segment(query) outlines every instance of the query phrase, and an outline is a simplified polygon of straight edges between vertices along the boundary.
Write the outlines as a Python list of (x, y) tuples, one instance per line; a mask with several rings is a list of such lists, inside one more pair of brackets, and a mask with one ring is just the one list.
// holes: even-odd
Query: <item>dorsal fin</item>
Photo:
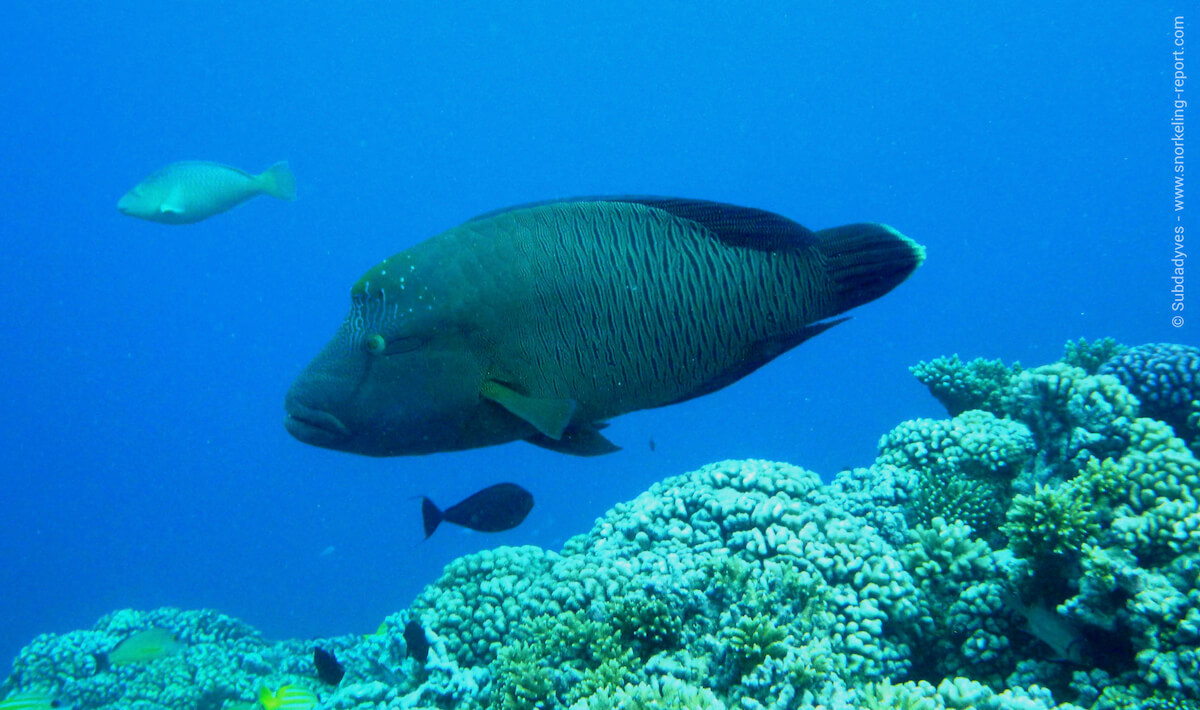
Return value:
[(715, 235), (721, 241), (731, 245), (767, 251), (782, 251), (806, 248), (818, 242), (813, 231), (787, 218), (764, 210), (710, 201), (656, 196), (587, 196), (531, 202), (483, 213), (467, 221), (473, 222), (515, 211), (558, 204), (588, 202), (607, 202), (636, 204), (660, 210), (678, 218), (694, 222)]
[(676, 217), (697, 223), (713, 233), (722, 241), (731, 245), (767, 251), (782, 251), (800, 249), (814, 245), (817, 241), (814, 232), (794, 221), (769, 211), (710, 201), (664, 197), (628, 197), (616, 201), (636, 203), (664, 211)]

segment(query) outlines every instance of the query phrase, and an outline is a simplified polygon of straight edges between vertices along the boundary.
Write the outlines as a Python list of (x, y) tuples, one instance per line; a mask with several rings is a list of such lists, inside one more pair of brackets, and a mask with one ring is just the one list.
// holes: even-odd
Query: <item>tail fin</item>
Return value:
[(273, 693), (264, 685), (260, 688), (259, 695), (259, 702), (265, 710), (278, 710), (281, 706), (281, 702), (278, 696), (279, 692), (282, 688)]
[(422, 516), (426, 540), (430, 537), (440, 524), (443, 518), (442, 512), (428, 497), (422, 497)]
[(925, 259), (925, 248), (888, 225), (874, 223), (859, 223), (817, 231), (816, 235), (820, 242), (817, 248), (825, 258), (827, 271), (831, 279), (839, 313), (871, 301), (887, 293), (906, 279)]
[(276, 198), (289, 201), (294, 199), (296, 191), (295, 179), (290, 169), (287, 161), (281, 161), (275, 164), (258, 176), (263, 191)]

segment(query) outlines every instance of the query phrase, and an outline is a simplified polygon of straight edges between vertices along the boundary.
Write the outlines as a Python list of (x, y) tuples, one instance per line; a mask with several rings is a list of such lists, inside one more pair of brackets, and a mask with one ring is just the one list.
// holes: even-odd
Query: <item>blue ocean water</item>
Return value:
[[(1176, 214), (1172, 201), (1172, 30), (1179, 9), (1163, 3), (996, 6), (958, 4), (659, 3), (143, 2), (16, 4), (0, 30), (0, 150), (8, 159), (0, 177), (2, 325), (4, 495), (0, 497), (0, 657), (8, 658), (37, 633), (87, 627), (109, 609), (210, 606), (244, 619), (274, 638), (370, 632), (460, 554), (500, 544), (557, 547), (607, 509), (663, 478), (719, 459), (757, 457), (791, 461), (824, 474), (872, 461), (878, 437), (901, 420), (944, 413), (906, 368), (919, 360), (953, 352), (1036, 364), (1056, 360), (1068, 338), (1199, 343), (1200, 315), (1172, 328), (1170, 262)], [(624, 451), (595, 459), (568, 458), (521, 443), (480, 451), (383, 461), (310, 448), (290, 438), (282, 427), (282, 399), (291, 380), (332, 334), (348, 307), (348, 287), (375, 262), (484, 210), (552, 196), (645, 193), (707, 198), (771, 209), (816, 228), (863, 220), (887, 221), (928, 247), (928, 261), (907, 284), (731, 388), (683, 405), (621, 417), (606, 432)], [(255, 171), (286, 158), (297, 175), (300, 197), (291, 205), (263, 198), (195, 226), (169, 227), (122, 217), (114, 207), (122, 192), (162, 165), (184, 159), (216, 160)], [(532, 490), (538, 504), (523, 526), (489, 536), (447, 527), (423, 542), (417, 495), (450, 504), (487, 484), (508, 480)]]

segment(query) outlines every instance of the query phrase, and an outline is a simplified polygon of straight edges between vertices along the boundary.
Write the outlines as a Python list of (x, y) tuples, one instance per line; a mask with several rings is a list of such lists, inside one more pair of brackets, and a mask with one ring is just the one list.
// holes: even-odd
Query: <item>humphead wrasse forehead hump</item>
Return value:
[(517, 440), (576, 455), (601, 455), (617, 448), (598, 432), (608, 419), (632, 411), (680, 402), (723, 388), (809, 338), (846, 319), (836, 316), (885, 294), (909, 276), (924, 259), (924, 248), (890, 227), (870, 222), (814, 231), (770, 212), (704, 201), (667, 198), (613, 197), (525, 205), (483, 215), (384, 260), (365, 274), (351, 289), (351, 310), (341, 328), (292, 385), (286, 400), (286, 428), (299, 440), (322, 447), (375, 456), (413, 455), (481, 447)]

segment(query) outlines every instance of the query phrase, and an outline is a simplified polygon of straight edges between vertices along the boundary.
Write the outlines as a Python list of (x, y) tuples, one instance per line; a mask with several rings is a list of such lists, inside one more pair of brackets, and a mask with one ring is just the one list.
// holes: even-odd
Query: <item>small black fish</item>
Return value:
[(422, 663), (427, 661), (430, 646), (423, 628), (417, 620), (411, 620), (405, 627), (403, 634), (408, 650), (408, 655), (413, 658)]
[(650, 437), (649, 442), (648, 441), (650, 451), (652, 452), (656, 450), (656, 445), (655, 441), (653, 437)]
[(422, 497), (422, 514), (426, 538), (430, 537), (443, 520), (480, 532), (497, 532), (512, 529), (522, 522), (533, 507), (533, 496), (515, 483), (502, 483), (485, 488), (444, 511), (440, 510), (428, 497)]
[(319, 679), (324, 682), (331, 685), (338, 685), (344, 676), (345, 672), (344, 666), (338, 661), (333, 653), (318, 647), (313, 650), (313, 661), (316, 668)]

